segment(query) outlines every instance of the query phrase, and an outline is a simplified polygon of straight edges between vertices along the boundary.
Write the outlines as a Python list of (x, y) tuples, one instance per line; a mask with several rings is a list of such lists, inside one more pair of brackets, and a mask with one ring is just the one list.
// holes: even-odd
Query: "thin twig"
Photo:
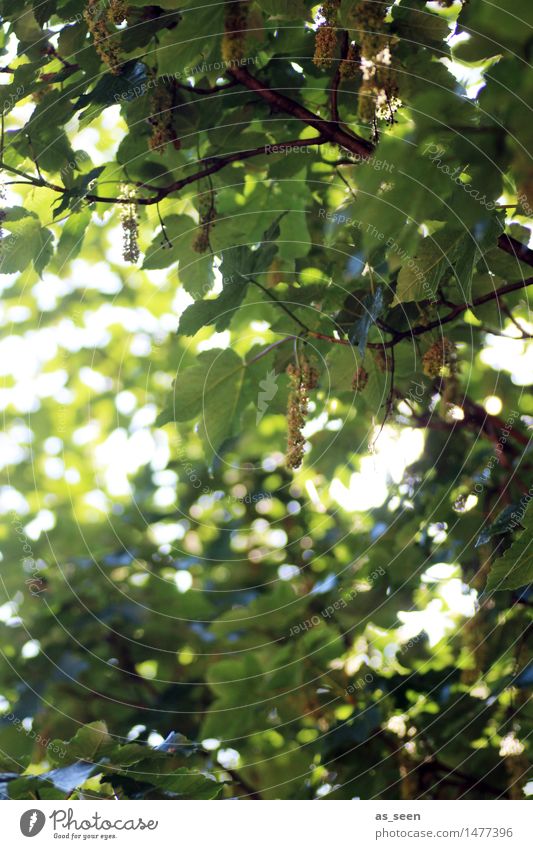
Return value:
[(257, 286), (260, 289), (275, 303), (283, 309), (289, 317), (299, 325), (305, 333), (309, 334), (311, 332), (307, 326), (281, 301), (280, 301), (263, 285), (253, 278), (250, 278), (250, 282)]
[(346, 57), (349, 43), (348, 34), (345, 30), (342, 35), (341, 48), (341, 56), (337, 64), (331, 87), (330, 96), (330, 105), (331, 119), (337, 124), (339, 123), (338, 96), (339, 87), (341, 80), (341, 63)]
[(293, 339), (298, 338), (292, 335), (287, 335), (282, 339), (270, 344), (264, 349), (257, 354), (245, 363), (246, 367), (247, 366), (251, 365), (265, 356), (272, 350)]

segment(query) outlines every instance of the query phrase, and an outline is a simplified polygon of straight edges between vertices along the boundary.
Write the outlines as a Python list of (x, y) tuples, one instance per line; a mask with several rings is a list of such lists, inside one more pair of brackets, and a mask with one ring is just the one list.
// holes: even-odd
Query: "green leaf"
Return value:
[(280, 232), (279, 253), (282, 258), (287, 260), (298, 259), (307, 256), (311, 247), (311, 238), (308, 228), (304, 201), (295, 200), (291, 202), (291, 208), (282, 219), (280, 225)]
[[(214, 799), (220, 794), (223, 785), (217, 782), (213, 777), (206, 774), (192, 771), (182, 768), (170, 774), (153, 776), (151, 782), (160, 789), (166, 792), (184, 799), (196, 799), (201, 800)], [(142, 781), (142, 774), (139, 779)]]
[(178, 331), (178, 335), (193, 336), (204, 326), (214, 324), (216, 332), (221, 332), (229, 326), (235, 312), (241, 304), (246, 292), (248, 282), (240, 276), (237, 280), (226, 283), (221, 294), (217, 298), (198, 301), (188, 307), (181, 316)]
[(198, 362), (177, 376), (174, 387), (173, 406), (162, 413), (157, 422), (160, 426), (171, 421), (187, 421), (200, 418), (199, 432), (204, 444), (207, 457), (211, 459), (226, 439), (235, 433), (237, 416), (242, 406), (242, 395), (244, 376), (244, 362), (230, 349), (214, 349), (198, 355)]
[(326, 380), (330, 390), (335, 393), (351, 392), (353, 379), (361, 361), (356, 348), (342, 345), (335, 345), (327, 358), (327, 373)]
[(89, 210), (85, 209), (80, 212), (71, 214), (62, 226), (61, 234), (54, 259), (54, 267), (57, 269), (58, 273), (62, 273), (65, 264), (72, 261), (79, 253), (82, 246), (85, 233), (91, 219), (91, 214)]
[(59, 202), (54, 211), (54, 218), (56, 218), (68, 209), (76, 211), (80, 208), (81, 201), (87, 194), (91, 188), (92, 184), (104, 170), (105, 166), (99, 166), (92, 169), (88, 172), (79, 176), (68, 188), (62, 195)]
[(392, 306), (412, 301), (429, 300), (435, 298), (438, 286), (445, 273), (451, 271), (453, 263), (462, 258), (463, 264), (461, 276), (465, 290), (471, 293), (471, 285), (474, 262), (468, 239), (472, 242), (475, 250), (475, 244), (470, 236), (450, 229), (446, 229), (430, 237), (420, 239), (414, 256), (403, 264), (398, 275), (396, 291)]
[(485, 591), (495, 591), (517, 589), (533, 582), (533, 512), (531, 508), (527, 509), (528, 501), (525, 506), (519, 506), (508, 518), (509, 523), (513, 521), (517, 524), (522, 525), (524, 529), (502, 556), (495, 560), (490, 571)]
[[(163, 31), (158, 40), (157, 53), (157, 63), (159, 75), (175, 74), (177, 79), (183, 79), (192, 75), (203, 75), (210, 70), (221, 70), (223, 66), (220, 60), (220, 52), (216, 50), (220, 43), (220, 34), (224, 31), (223, 12), (223, 4), (218, 4), (214, 6), (197, 7), (184, 12), (183, 17), (178, 26), (168, 31)], [(218, 64), (218, 68), (211, 68), (208, 59), (213, 54), (213, 65)]]
[(80, 728), (70, 741), (54, 740), (51, 749), (52, 753), (56, 747), (61, 754), (61, 762), (56, 758), (56, 762), (60, 763), (83, 761), (89, 761), (94, 762), (100, 758), (104, 752), (110, 748), (113, 742), (108, 732), (106, 723), (102, 721), (96, 721)]
[(216, 298), (198, 301), (187, 308), (180, 319), (178, 334), (193, 336), (204, 326), (214, 324), (216, 331), (220, 332), (228, 328), (236, 311), (241, 305), (251, 278), (256, 274), (260, 276), (266, 272), (276, 252), (276, 244), (272, 241), (280, 232), (276, 221), (263, 235), (263, 240), (257, 249), (253, 250), (247, 246), (239, 245), (233, 248), (229, 248), (223, 252), (220, 270), (222, 275), (223, 287), (222, 293)]
[(390, 372), (383, 372), (375, 360), (374, 356), (366, 355), (363, 365), (368, 374), (368, 379), (366, 387), (362, 390), (358, 396), (372, 412), (376, 417), (382, 415), (382, 410), (385, 406), (390, 388)]
[(33, 260), (38, 273), (44, 268), (51, 255), (51, 232), (41, 227), (37, 218), (31, 215), (13, 221), (5, 222), (6, 229), (10, 229), (11, 235), (4, 238), (0, 260), (0, 273), (5, 274), (24, 271)]
[[(129, 101), (135, 99), (140, 93), (145, 91), (148, 78), (146, 65), (142, 61), (134, 60), (123, 65), (119, 74), (106, 73), (101, 76), (92, 90), (78, 98), (73, 110), (78, 111), (88, 106), (100, 108), (110, 106), (122, 101)], [(80, 119), (94, 113), (94, 110), (81, 115)]]
[(41, 276), (44, 269), (50, 260), (53, 254), (53, 234), (48, 228), (40, 228), (38, 233), (39, 245), (37, 254), (34, 259), (34, 267), (37, 273)]
[(87, 763), (79, 761), (64, 767), (60, 767), (51, 771), (39, 775), (39, 780), (50, 781), (58, 789), (67, 794), (71, 793), (75, 788), (80, 786), (94, 773), (99, 771), (98, 765), (94, 763)]
[(476, 540), (475, 547), (488, 543), (492, 537), (509, 533), (516, 525), (514, 517), (519, 506), (518, 504), (512, 504), (503, 509), (498, 515), (494, 521), (481, 531)]
[(393, 30), (400, 38), (405, 39), (414, 51), (424, 45), (429, 47), (442, 44), (443, 39), (450, 35), (450, 29), (446, 20), (428, 10), (425, 0), (410, 0), (408, 5), (393, 5)]
[(197, 225), (191, 217), (184, 215), (172, 215), (165, 219), (165, 229), (170, 246), (161, 231), (155, 238), (147, 250), (143, 264), (144, 269), (166, 268), (179, 261), (178, 273), (180, 281), (188, 292), (195, 297), (203, 294), (211, 288), (214, 281), (213, 258), (210, 253), (204, 254), (199, 254), (193, 250), (192, 243), (197, 230)]
[(481, 0), (474, 0), (468, 4), (464, 4), (458, 19), (459, 30), (470, 34), (470, 39), (459, 44), (454, 48), (454, 52), (462, 61), (473, 62), (508, 51), (520, 55), (533, 25), (533, 17), (531, 3), (527, 0), (501, 0), (493, 6), (488, 6)]

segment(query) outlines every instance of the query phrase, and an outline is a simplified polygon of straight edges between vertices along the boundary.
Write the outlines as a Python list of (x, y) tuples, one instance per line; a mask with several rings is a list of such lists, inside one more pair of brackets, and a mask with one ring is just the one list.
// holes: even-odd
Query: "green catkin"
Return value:
[(423, 356), (422, 364), (424, 373), (430, 377), (447, 377), (451, 378), (457, 376), (457, 352), (455, 344), (445, 337), (432, 345)]
[(202, 197), (199, 208), (199, 230), (192, 244), (193, 249), (198, 253), (204, 253), (209, 250), (210, 246), (209, 239), (211, 230), (214, 226), (216, 218), (216, 208), (215, 204), (216, 194), (212, 189)]
[(392, 65), (391, 41), (384, 31), (387, 4), (373, 0), (363, 0), (356, 9), (354, 15), (354, 26), (359, 32), (361, 51), (360, 65), (363, 79), (359, 90), (358, 103), (358, 113), (361, 120), (371, 123), (375, 118), (383, 118), (393, 124), (395, 112), (401, 104), (398, 98), (398, 88), (396, 72)]
[(121, 190), (120, 197), (124, 199), (131, 200), (131, 202), (121, 204), (120, 214), (123, 238), (123, 257), (124, 261), (134, 264), (138, 261), (140, 254), (138, 243), (138, 218), (136, 205), (134, 201), (135, 197), (135, 191), (124, 185)]
[(340, 4), (339, 0), (327, 0), (321, 7), (319, 12), (321, 19), (316, 31), (315, 38), (315, 50), (313, 60), (314, 64), (320, 68), (328, 68), (332, 66), (335, 55), (337, 43), (337, 28), (336, 30), (338, 9)]
[(5, 187), (3, 183), (0, 183), (0, 204), (3, 204), (0, 208), (0, 254), (3, 248), (4, 236), (3, 222), (6, 220), (6, 212), (3, 206), (5, 199)]
[(360, 73), (361, 54), (359, 48), (355, 43), (351, 43), (348, 48), (345, 58), (341, 62), (339, 68), (339, 72), (341, 80), (345, 80), (357, 78)]
[(83, 16), (93, 39), (95, 49), (103, 62), (107, 65), (113, 74), (118, 74), (120, 70), (121, 60), (119, 48), (117, 43), (116, 32), (112, 27), (110, 20), (111, 6), (109, 9), (103, 8), (100, 0), (87, 0), (87, 4), (83, 13)]
[(127, 3), (122, 0), (109, 0), (108, 13), (108, 18), (110, 22), (117, 25), (122, 23), (126, 19), (128, 8)]
[(246, 33), (248, 18), (248, 9), (246, 4), (233, 0), (229, 0), (225, 5), (224, 35), (223, 35), (221, 48), (223, 61), (228, 65), (239, 63), (246, 56)]
[(173, 122), (173, 110), (174, 102), (173, 93), (164, 83), (159, 83), (151, 99), (150, 107), (151, 113), (149, 120), (152, 127), (152, 134), (149, 141), (149, 145), (150, 149), (162, 155), (165, 151), (166, 145), (172, 142), (175, 149), (180, 149), (181, 143), (175, 132)]
[(286, 370), (290, 381), (290, 389), (287, 410), (288, 429), (286, 461), (289, 468), (296, 469), (300, 467), (304, 456), (305, 439), (303, 432), (308, 412), (309, 396), (309, 390), (316, 388), (319, 377), (318, 369), (304, 356), (300, 358), (299, 365), (289, 364)]

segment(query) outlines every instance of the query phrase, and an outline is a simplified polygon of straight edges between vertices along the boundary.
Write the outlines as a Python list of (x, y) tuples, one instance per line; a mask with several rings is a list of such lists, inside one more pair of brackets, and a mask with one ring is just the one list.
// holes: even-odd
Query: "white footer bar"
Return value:
[(427, 849), (442, 847), (508, 847), (512, 849), (529, 849), (533, 846), (532, 827), (528, 822), (533, 809), (527, 807), (527, 801), (427, 801), (423, 802), (369, 801), (324, 801), (225, 801), (184, 801), (34, 802), (3, 802), (0, 808), (3, 844), (7, 847), (31, 846), (35, 848), (75, 844), (82, 845), (137, 847), (192, 847), (200, 849), (289, 849), (299, 847), (338, 847), (344, 849), (392, 848)]

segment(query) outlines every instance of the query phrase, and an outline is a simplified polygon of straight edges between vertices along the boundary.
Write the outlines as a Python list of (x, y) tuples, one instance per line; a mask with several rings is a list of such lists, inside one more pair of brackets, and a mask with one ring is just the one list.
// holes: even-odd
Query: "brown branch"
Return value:
[[(366, 347), (373, 349), (391, 348), (403, 339), (420, 336), (431, 330), (439, 328), (455, 319), (461, 314), (472, 307), (480, 306), (492, 300), (498, 299), (502, 296), (527, 287), (533, 285), (533, 277), (509, 284), (499, 289), (474, 299), (471, 303), (464, 303), (456, 306), (444, 316), (432, 322), (400, 332), (394, 332), (391, 340), (380, 342), (368, 342)], [(348, 339), (340, 338), (310, 330), (307, 335), (322, 340), (353, 347)]]
[(339, 122), (338, 99), (338, 93), (341, 80), (341, 63), (345, 60), (348, 50), (349, 43), (348, 34), (345, 30), (342, 35), (341, 48), (341, 57), (337, 64), (331, 87), (330, 96), (330, 106), (331, 118), (337, 125)]
[(237, 79), (240, 83), (256, 93), (278, 111), (286, 112), (309, 126), (313, 127), (327, 140), (338, 145), (364, 159), (369, 158), (374, 150), (374, 145), (361, 137), (348, 132), (335, 123), (323, 119), (286, 95), (272, 89), (266, 84), (255, 78), (246, 68), (241, 66), (228, 69), (227, 73)]
[[(274, 154), (281, 144), (295, 148), (323, 144), (328, 141), (336, 144), (362, 159), (370, 158), (376, 146), (363, 138), (346, 130), (338, 121), (338, 88), (340, 81), (340, 62), (333, 81), (330, 100), (333, 121), (327, 121), (292, 99), (257, 79), (244, 66), (237, 66), (227, 70), (227, 75), (231, 77), (230, 82), (209, 88), (198, 88), (176, 83), (178, 87), (193, 92), (205, 94), (222, 90), (239, 83), (257, 94), (274, 109), (287, 113), (317, 130), (318, 134), (314, 139), (299, 139), (237, 152), (221, 157), (215, 156), (204, 159), (202, 169), (167, 186), (155, 188), (145, 184), (137, 184), (138, 189), (149, 189), (155, 192), (152, 196), (135, 198), (134, 202), (140, 206), (148, 206), (159, 203), (163, 199), (187, 186), (218, 172), (231, 163), (244, 161), (255, 156)], [(468, 308), (468, 303), (458, 306), (443, 318), (425, 327), (395, 334), (392, 340), (382, 343), (368, 343), (368, 347), (391, 347), (403, 338), (419, 335), (452, 320)], [(502, 234), (498, 240), (498, 247), (521, 261), (533, 266), (533, 251), (507, 234)], [(58, 193), (64, 194), (67, 189), (45, 180), (40, 173), (37, 178), (6, 165), (0, 160), (0, 168), (24, 177), (31, 185), (48, 188)], [(132, 203), (132, 198), (112, 197), (86, 193), (83, 198), (90, 203), (109, 203), (113, 204)], [(531, 285), (531, 279), (500, 289), (500, 295)], [(312, 334), (316, 337), (342, 344), (350, 344), (349, 342), (322, 334)], [(474, 306), (498, 296), (497, 292), (473, 302)], [(342, 158), (331, 165), (354, 164), (353, 160)], [(65, 65), (74, 68), (55, 52), (52, 47), (51, 53)], [(13, 73), (12, 69), (7, 66), (0, 68), (0, 72)]]
[[(146, 198), (137, 198), (136, 203), (142, 205), (151, 205), (160, 201), (169, 195), (193, 183), (219, 171), (231, 163), (238, 162), (261, 155), (272, 155), (277, 153), (280, 145), (300, 148), (322, 144), (327, 140), (319, 136), (309, 139), (298, 139), (282, 142), (276, 145), (264, 145), (250, 150), (238, 151), (228, 155), (211, 157), (204, 160), (204, 167), (198, 172), (176, 181), (168, 186), (157, 189), (157, 193), (154, 197)], [(88, 195), (86, 199), (98, 202), (113, 202), (113, 199)]]
[(502, 234), (498, 240), (498, 247), (515, 258), (526, 264), (533, 266), (533, 250), (507, 234)]
[[(156, 193), (151, 197), (127, 198), (103, 196), (91, 193), (85, 194), (83, 199), (92, 203), (109, 203), (120, 204), (133, 202), (141, 206), (149, 206), (158, 203), (169, 195), (187, 186), (221, 170), (230, 163), (243, 161), (249, 158), (261, 155), (274, 155), (279, 152), (279, 146), (297, 148), (323, 144), (328, 140), (320, 136), (311, 138), (289, 140), (273, 145), (265, 145), (249, 150), (239, 151), (223, 156), (215, 156), (204, 159), (202, 169), (167, 186), (158, 188), (141, 183), (136, 185), (139, 189), (150, 188)], [(65, 193), (67, 189), (21, 171), (0, 161), (0, 170), (5, 170), (19, 175), (25, 178), (30, 185), (48, 188), (59, 193)]]
[(296, 323), (300, 326), (305, 334), (309, 334), (309, 329), (286, 305), (283, 301), (279, 301), (277, 297), (258, 281), (252, 278), (248, 281), (255, 285), (267, 295), (267, 297), (275, 303)]
[(514, 326), (518, 329), (521, 334), (520, 338), (524, 339), (533, 338), (533, 334), (531, 334), (526, 331), (525, 330), (514, 316), (511, 310), (508, 306), (504, 304), (499, 304), (502, 311), (510, 320)]

